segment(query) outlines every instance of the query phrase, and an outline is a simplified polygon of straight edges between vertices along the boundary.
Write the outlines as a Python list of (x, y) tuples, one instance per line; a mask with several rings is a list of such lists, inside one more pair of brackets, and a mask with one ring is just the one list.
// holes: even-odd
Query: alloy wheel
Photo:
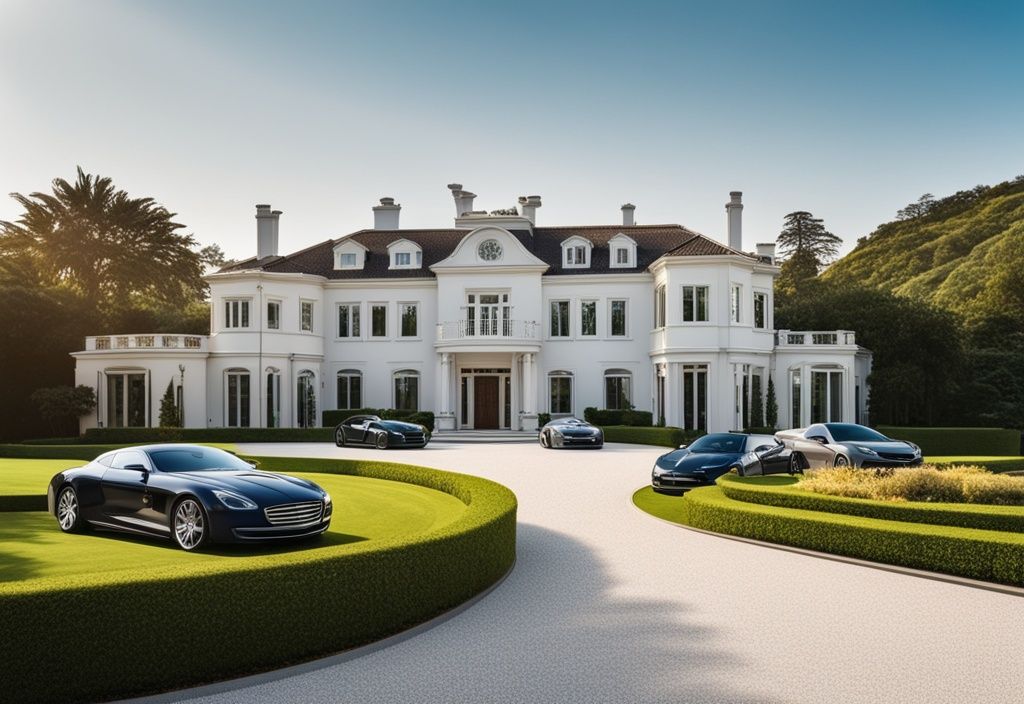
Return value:
[(840, 454), (835, 457), (834, 462), (834, 467), (845, 467), (849, 466), (849, 461), (845, 456)]
[(345, 446), (345, 438), (343, 429), (338, 428), (336, 431), (336, 439), (335, 437), (336, 446), (341, 447)]
[(61, 529), (67, 532), (71, 531), (75, 528), (79, 510), (78, 507), (77, 497), (74, 490), (68, 486), (60, 495), (57, 507), (57, 516)]
[(177, 506), (174, 517), (174, 534), (179, 546), (186, 550), (192, 550), (196, 548), (202, 543), (205, 536), (205, 520), (202, 510), (196, 501), (192, 499), (186, 499)]
[(388, 448), (388, 439), (386, 435), (382, 433), (376, 437), (376, 447), (382, 450)]

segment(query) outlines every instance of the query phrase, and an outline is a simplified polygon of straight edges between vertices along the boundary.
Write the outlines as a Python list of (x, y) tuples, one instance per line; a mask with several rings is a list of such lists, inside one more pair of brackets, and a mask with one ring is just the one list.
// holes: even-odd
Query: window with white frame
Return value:
[(224, 299), (225, 309), (224, 328), (248, 328), (250, 325), (250, 309), (251, 299)]
[(753, 300), (754, 318), (754, 327), (758, 329), (766, 329), (768, 324), (767, 319), (767, 293), (761, 292), (755, 292)]
[(387, 309), (388, 307), (386, 303), (374, 303), (370, 305), (371, 321), (371, 337), (387, 337)]
[(409, 252), (397, 252), (395, 255), (395, 268), (404, 267), (410, 267), (412, 259), (412, 254)]
[(356, 268), (358, 264), (357, 254), (353, 252), (347, 252), (339, 254), (339, 264), (340, 268)]
[(226, 426), (231, 427), (250, 427), (250, 375), (247, 369), (229, 369), (225, 372), (226, 418)]
[(706, 322), (709, 320), (708, 309), (708, 292), (709, 290), (707, 286), (699, 286), (687, 285), (683, 287), (683, 322)]
[(656, 287), (654, 304), (655, 312), (655, 328), (663, 328), (666, 324), (666, 286), (663, 284)]
[(343, 338), (360, 338), (360, 309), (361, 307), (359, 303), (344, 303), (338, 305), (338, 337)]
[(399, 239), (388, 246), (390, 265), (390, 269), (409, 269), (422, 267), (422, 250), (418, 244), (409, 240), (403, 239)]
[(572, 415), (572, 394), (573, 376), (571, 372), (565, 371), (554, 371), (549, 374), (549, 412), (553, 415)]
[(683, 381), (683, 422), (681, 427), (685, 429), (707, 431), (707, 389), (708, 367), (704, 365), (684, 365), (682, 369)]
[(567, 300), (550, 301), (550, 337), (570, 337), (570, 302)]
[(316, 377), (312, 370), (303, 370), (297, 375), (296, 394), (296, 421), (297, 427), (306, 428), (319, 426), (317, 410)]
[(281, 319), (280, 313), (281, 311), (281, 302), (277, 300), (269, 300), (267, 303), (267, 329), (274, 330), (280, 329)]
[(622, 233), (620, 233), (609, 240), (609, 268), (631, 268), (636, 266), (636, 256), (637, 246), (635, 240)]
[(624, 369), (610, 369), (605, 372), (604, 378), (605, 386), (605, 408), (609, 410), (623, 410), (631, 407), (631, 373)]
[(400, 337), (414, 338), (418, 337), (418, 303), (400, 303), (398, 307), (399, 309)]
[(314, 302), (312, 301), (304, 300), (300, 302), (300, 330), (304, 332), (313, 332), (314, 326), (314, 321), (313, 317), (314, 309)]
[(613, 337), (624, 337), (628, 335), (627, 318), (627, 301), (624, 299), (611, 299), (609, 302), (609, 335)]
[(357, 409), (362, 408), (361, 385), (362, 387), (362, 375), (360, 371), (351, 369), (346, 369), (338, 372), (337, 379), (337, 408), (345, 410)]
[(335, 245), (334, 252), (334, 265), (336, 269), (362, 269), (364, 264), (367, 250), (365, 246), (356, 241), (347, 238)]
[(583, 300), (580, 306), (581, 321), (580, 326), (580, 335), (591, 337), (597, 335), (597, 301), (593, 300)]
[(615, 252), (614, 263), (618, 265), (629, 265), (629, 249), (625, 247), (615, 247)]
[(415, 411), (419, 409), (419, 401), (418, 394), (420, 374), (414, 370), (401, 370), (394, 373), (394, 408), (400, 410), (410, 410)]
[(584, 238), (577, 236), (573, 236), (566, 240), (562, 243), (563, 255), (563, 266), (566, 268), (588, 268), (590, 264), (591, 252), (592, 244)]
[(739, 323), (741, 319), (741, 308), (742, 286), (733, 283), (730, 290), (730, 321), (733, 323)]

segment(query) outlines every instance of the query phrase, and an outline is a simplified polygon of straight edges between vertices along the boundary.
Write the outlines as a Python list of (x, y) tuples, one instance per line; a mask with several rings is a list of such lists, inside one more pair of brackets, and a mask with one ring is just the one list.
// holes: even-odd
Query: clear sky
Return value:
[[(981, 183), (992, 184), (1024, 172), (1024, 2), (578, 2), (204, 2), (0, 0), (0, 193), (47, 190), (53, 177), (73, 178), (75, 166), (111, 177), (132, 195), (151, 195), (175, 212), (202, 243), (219, 242), (233, 258), (255, 253), (254, 203), (266, 202), (281, 210), (281, 249), (287, 252), (373, 224), (370, 208), (383, 195), (397, 198), (405, 227), (449, 227), (455, 210), (445, 185), (456, 180), (477, 194), (480, 209), (511, 207), (520, 194), (542, 195), (538, 223), (552, 225), (618, 223), (621, 203), (634, 202), (638, 223), (677, 222), (724, 240), (727, 191), (744, 191), (744, 245), (775, 238), (786, 212), (809, 209), (850, 246), (924, 191), (940, 196)], [(21, 211), (7, 196), (0, 197), (0, 219), (15, 219)]]

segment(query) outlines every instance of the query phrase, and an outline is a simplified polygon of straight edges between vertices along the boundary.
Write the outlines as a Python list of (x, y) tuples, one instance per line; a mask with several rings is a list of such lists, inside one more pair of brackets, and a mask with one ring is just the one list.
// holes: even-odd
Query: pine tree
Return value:
[(841, 238), (826, 230), (822, 219), (813, 217), (812, 213), (805, 211), (796, 211), (786, 215), (783, 229), (777, 240), (780, 254), (787, 258), (806, 253), (812, 255), (819, 268), (833, 260), (838, 254), (839, 247), (842, 243)]
[(775, 387), (773, 379), (769, 374), (767, 389), (766, 410), (765, 415), (766, 427), (774, 429), (778, 428), (778, 407)]
[(750, 410), (749, 423), (749, 428), (760, 428), (764, 427), (764, 394), (762, 389), (759, 384), (756, 393), (752, 394), (751, 402), (752, 406)]
[(180, 415), (176, 402), (173, 378), (169, 383), (164, 395), (161, 400), (159, 416), (159, 421), (160, 427), (180, 427)]

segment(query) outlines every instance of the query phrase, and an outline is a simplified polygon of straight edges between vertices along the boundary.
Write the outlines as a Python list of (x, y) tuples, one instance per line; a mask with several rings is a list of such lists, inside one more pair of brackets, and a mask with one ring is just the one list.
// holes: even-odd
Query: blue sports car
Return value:
[(714, 484), (717, 478), (734, 469), (741, 475), (768, 474), (792, 471), (790, 455), (774, 436), (738, 433), (716, 433), (703, 436), (691, 443), (658, 458), (652, 471), (652, 488), (658, 492), (681, 491), (699, 486)]
[(48, 488), (48, 507), (63, 532), (77, 532), (98, 528), (173, 540), (180, 548), (190, 551), (215, 543), (246, 542), (316, 537), (328, 529), (332, 515), (332, 500), (328, 493), (311, 481), (263, 471), (234, 455), (216, 448), (178, 444), (165, 444), (123, 448), (105, 453), (82, 467), (65, 470), (54, 476)]

